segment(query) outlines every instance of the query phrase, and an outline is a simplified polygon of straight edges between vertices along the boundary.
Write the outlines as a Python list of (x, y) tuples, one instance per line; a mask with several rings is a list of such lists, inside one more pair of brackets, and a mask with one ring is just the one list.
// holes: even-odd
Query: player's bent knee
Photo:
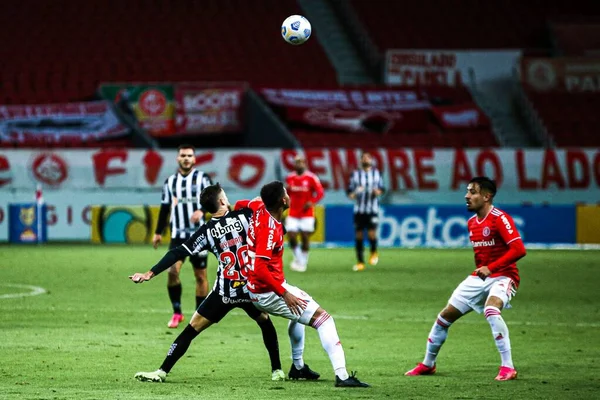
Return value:
[(323, 308), (319, 307), (315, 312), (311, 318), (309, 324), (309, 326), (316, 328), (320, 325), (319, 321), (320, 321), (324, 318), (330, 318), (330, 316)]
[(489, 296), (485, 304), (485, 307), (495, 307), (501, 310), (504, 306), (504, 300), (499, 297), (495, 296)]
[(193, 315), (191, 321), (190, 319), (190, 324), (197, 332), (201, 332), (212, 324), (212, 322), (201, 315), (197, 312), (196, 311)]
[(268, 313), (262, 312), (261, 312), (255, 320), (257, 323), (261, 324), (269, 320), (270, 319)]
[(445, 320), (451, 323), (455, 322), (457, 320), (465, 314), (467, 312), (463, 312), (458, 308), (451, 304), (449, 304), (438, 314)]

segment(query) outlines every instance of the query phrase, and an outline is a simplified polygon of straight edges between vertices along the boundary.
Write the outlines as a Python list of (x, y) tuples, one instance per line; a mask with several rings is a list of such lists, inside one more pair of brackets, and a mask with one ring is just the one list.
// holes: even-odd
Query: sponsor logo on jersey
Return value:
[(206, 237), (204, 234), (200, 234), (196, 240), (194, 242), (194, 248), (201, 247), (203, 247), (203, 245), (206, 241)]
[(252, 301), (249, 299), (234, 299), (224, 296), (222, 296), (222, 302), (225, 304), (231, 304), (248, 303)]
[(223, 225), (219, 222), (212, 228), (210, 230), (211, 235), (216, 238), (223, 236), (228, 233), (235, 232), (233, 231), (242, 232), (244, 229), (242, 223), (236, 219), (227, 219), (225, 225)]
[(275, 233), (274, 229), (270, 229), (269, 232), (267, 244), (267, 250), (272, 250), (274, 247), (274, 237)]
[(473, 248), (482, 247), (488, 247), (495, 246), (495, 239), (491, 239), (493, 240), (485, 241), (471, 241)]
[(308, 187), (309, 183), (305, 181), (305, 182), (302, 183), (302, 186), (294, 185), (290, 186), (291, 192), (307, 192), (311, 189)]
[(504, 223), (507, 230), (510, 235), (511, 233), (512, 235), (513, 231), (512, 227), (506, 216), (503, 214), (501, 217), (501, 219)]

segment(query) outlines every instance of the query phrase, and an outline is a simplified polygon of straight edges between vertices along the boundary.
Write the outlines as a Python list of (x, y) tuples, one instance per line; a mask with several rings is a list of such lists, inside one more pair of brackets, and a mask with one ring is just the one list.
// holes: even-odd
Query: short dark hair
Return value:
[(211, 213), (211, 214), (218, 211), (219, 207), (218, 199), (221, 192), (223, 190), (219, 183), (218, 183), (205, 187), (200, 194), (200, 203), (203, 209)]
[(282, 199), (285, 195), (285, 188), (284, 184), (280, 181), (274, 181), (267, 184), (262, 187), (260, 192), (260, 196), (265, 206), (269, 210), (274, 210), (279, 206)]
[(487, 177), (483, 176), (479, 176), (471, 179), (469, 183), (475, 183), (479, 185), (480, 189), (480, 191), (486, 191), (491, 194), (492, 197), (496, 196), (497, 188), (495, 181)]
[(195, 152), (195, 147), (193, 145), (189, 144), (182, 144), (178, 146), (178, 152), (183, 149), (192, 149), (193, 152)]

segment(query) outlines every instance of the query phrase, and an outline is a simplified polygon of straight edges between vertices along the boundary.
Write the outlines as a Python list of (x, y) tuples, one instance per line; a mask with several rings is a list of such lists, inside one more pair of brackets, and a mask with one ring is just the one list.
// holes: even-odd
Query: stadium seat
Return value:
[(317, 40), (310, 41), (302, 47), (302, 60), (308, 62), (309, 73), (298, 73), (299, 49), (286, 44), (279, 35), (280, 24), (288, 15), (302, 13), (295, 0), (263, 0), (256, 2), (237, 0), (170, 1), (166, 0), (56, 0), (49, 2), (23, 0), (6, 4), (0, 16), (0, 38), (2, 42), (0, 70), (2, 81), (13, 80), (16, 84), (3, 87), (2, 94), (12, 104), (20, 103), (33, 104), (48, 100), (48, 93), (55, 102), (77, 101), (93, 95), (99, 83), (105, 81), (248, 81), (253, 84), (298, 86), (336, 84), (336, 74)]
[(408, 49), (478, 49), (501, 48), (550, 48), (551, 44), (547, 26), (548, 19), (573, 15), (598, 15), (596, 1), (578, 0), (564, 2), (549, 2), (541, 0), (521, 1), (500, 0), (496, 1), (462, 0), (443, 1), (435, 0), (427, 0), (403, 2), (397, 1), (381, 1), (351, 0), (353, 7), (381, 52), (388, 48)]
[(597, 131), (600, 121), (597, 110), (600, 109), (600, 97), (596, 94), (553, 93), (549, 92), (540, 93), (526, 88), (525, 93), (541, 120), (549, 135), (553, 138), (556, 145), (561, 146), (591, 146), (596, 147), (600, 146), (600, 136)]

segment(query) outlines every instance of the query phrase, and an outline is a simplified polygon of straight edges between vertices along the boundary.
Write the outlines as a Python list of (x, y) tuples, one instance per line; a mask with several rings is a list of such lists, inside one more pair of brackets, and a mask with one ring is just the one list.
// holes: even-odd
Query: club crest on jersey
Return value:
[(482, 232), (483, 236), (489, 236), (491, 232), (489, 227), (485, 226), (487, 227), (484, 227)]

